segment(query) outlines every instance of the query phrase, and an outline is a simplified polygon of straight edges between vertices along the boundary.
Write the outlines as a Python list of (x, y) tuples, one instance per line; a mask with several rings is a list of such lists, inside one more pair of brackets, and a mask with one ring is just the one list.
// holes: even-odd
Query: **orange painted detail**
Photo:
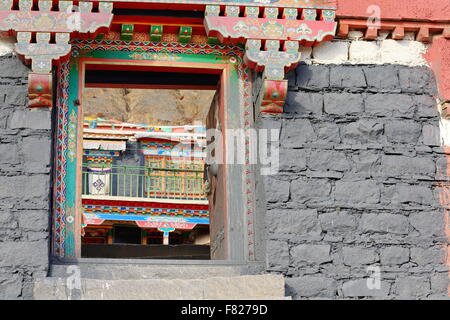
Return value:
[(29, 92), (28, 94), (29, 98), (29, 107), (52, 107), (52, 75), (49, 73), (37, 73), (29, 72), (29, 87), (28, 85)]
[(443, 36), (434, 37), (431, 47), (425, 55), (426, 60), (429, 62), (431, 67), (435, 74), (438, 84), (440, 99), (445, 101), (446, 100), (450, 100), (450, 54), (449, 56), (450, 49), (450, 39), (447, 39)]
[(373, 24), (373, 25), (368, 24), (367, 19), (339, 19), (339, 26), (337, 36), (343, 38), (347, 37), (350, 31), (355, 30), (365, 30), (365, 40), (372, 40), (378, 37), (378, 32), (382, 30), (385, 31), (390, 31), (393, 39), (400, 40), (404, 38), (406, 32), (414, 32), (416, 35), (416, 41), (429, 42), (431, 39), (430, 34), (436, 35), (441, 33), (445, 38), (450, 38), (450, 23), (437, 23), (423, 22), (401, 21), (380, 21), (378, 25)]
[(268, 80), (264, 80), (263, 85), (262, 92), (261, 90), (262, 95), (262, 99), (260, 104), (260, 108), (261, 112), (266, 113), (283, 113), (283, 108), (287, 95), (288, 84), (287, 80), (278, 81)]

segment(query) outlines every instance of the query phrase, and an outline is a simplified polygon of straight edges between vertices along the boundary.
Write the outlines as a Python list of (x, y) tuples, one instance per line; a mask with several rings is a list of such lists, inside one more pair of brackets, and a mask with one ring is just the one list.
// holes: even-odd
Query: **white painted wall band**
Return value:
[(428, 45), (421, 42), (406, 40), (398, 40), (387, 39), (376, 41), (352, 40), (338, 40), (322, 43), (318, 46), (313, 48), (302, 48), (302, 61), (308, 64), (379, 64), (397, 64), (409, 66), (427, 66), (427, 62), (422, 55), (428, 50)]

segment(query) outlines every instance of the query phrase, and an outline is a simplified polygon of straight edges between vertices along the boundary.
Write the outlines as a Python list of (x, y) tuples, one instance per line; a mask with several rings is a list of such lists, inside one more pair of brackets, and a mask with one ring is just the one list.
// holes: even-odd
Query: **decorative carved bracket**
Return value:
[(248, 66), (258, 71), (263, 71), (263, 81), (258, 103), (260, 107), (260, 112), (271, 113), (282, 113), (284, 104), (286, 98), (288, 85), (287, 80), (283, 80), (286, 72), (299, 63), (301, 56), (299, 49), (299, 43), (296, 41), (285, 41), (283, 51), (279, 51), (280, 47), (280, 40), (267, 40), (265, 46), (265, 51), (261, 51), (261, 40), (249, 39), (246, 45), (245, 61)]
[(251, 68), (259, 72), (263, 71), (263, 75), (264, 79), (277, 80), (283, 80), (286, 72), (297, 65), (300, 61), (301, 55), (299, 51), (299, 43), (296, 41), (284, 41), (283, 51), (280, 51), (280, 40), (267, 40), (265, 43), (265, 50), (261, 51), (262, 40), (249, 39), (246, 44), (245, 63)]
[[(94, 35), (102, 28), (108, 28), (112, 21), (112, 2), (100, 2), (98, 6), (98, 12), (93, 12), (93, 2), (79, 2), (78, 7), (74, 6), (72, 1), (59, 1), (59, 11), (53, 11), (53, 2), (49, 0), (38, 0), (38, 10), (33, 10), (33, 0), (19, 0), (19, 10), (13, 9), (14, 0), (0, 0), (0, 31), (8, 31), (17, 33), (16, 52), (31, 61), (32, 71), (29, 75), (29, 107), (52, 107), (52, 78), (51, 71), (53, 62), (69, 54), (71, 49), (70, 40), (71, 33), (90, 33)], [(33, 43), (33, 33), (37, 34)], [(53, 35), (56, 42), (51, 43)]]
[[(245, 7), (241, 16), (241, 8), (237, 6), (226, 6), (222, 16), (220, 6), (214, 5), (207, 5), (205, 15), (205, 26), (208, 36), (216, 37), (223, 43), (241, 43), (246, 45), (245, 62), (251, 68), (259, 72), (263, 72), (263, 84), (259, 95), (260, 111), (271, 113), (281, 113), (287, 93), (287, 82), (284, 78), (286, 73), (297, 66), (300, 60), (299, 45), (312, 46), (324, 41), (330, 40), (334, 37), (337, 27), (334, 10), (323, 9), (319, 11), (315, 9), (283, 8), (280, 16), (280, 8), (272, 7), (267, 7), (262, 10), (258, 7)], [(264, 46), (264, 50), (260, 49)]]
[(31, 60), (31, 65), (32, 71), (29, 75), (29, 107), (39, 107), (43, 106), (52, 107), (52, 78), (51, 74), (52, 62), (70, 53), (71, 46), (69, 43), (70, 37), (70, 33), (56, 33), (54, 44), (50, 44), (51, 34), (47, 32), (45, 33), (41, 32), (36, 34), (36, 43), (31, 43), (32, 36), (32, 32), (18, 32), (17, 37), (16, 52)]

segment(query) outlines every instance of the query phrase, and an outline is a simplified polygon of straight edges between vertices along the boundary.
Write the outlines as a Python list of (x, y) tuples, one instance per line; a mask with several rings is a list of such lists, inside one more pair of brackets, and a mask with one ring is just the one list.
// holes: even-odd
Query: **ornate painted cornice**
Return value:
[[(98, 8), (99, 12), (93, 12), (93, 2), (80, 2), (77, 7), (74, 6), (72, 1), (59, 1), (58, 6), (58, 11), (52, 11), (53, 7), (51, 0), (38, 0), (38, 10), (32, 10), (33, 0), (19, 0), (19, 10), (13, 10), (13, 0), (0, 0), (0, 31), (35, 32), (69, 33), (71, 32), (94, 33), (99, 29), (103, 27), (109, 27), (112, 20), (112, 3), (101, 1)], [(79, 11), (74, 11), (78, 7)]]
[[(137, 4), (147, 9), (157, 8), (163, 3), (170, 3), (174, 8), (178, 5), (186, 10), (186, 6), (199, 10), (205, 10), (204, 27), (210, 43), (234, 44), (239, 43), (246, 47), (245, 61), (250, 68), (263, 73), (263, 90), (269, 90), (258, 95), (265, 101), (261, 106), (262, 112), (282, 112), (287, 84), (284, 79), (286, 72), (295, 67), (300, 61), (299, 46), (311, 46), (334, 38), (337, 26), (335, 21), (336, 0), (250, 0), (228, 1), (204, 0), (139, 0), (79, 1), (75, 11), (72, 1), (39, 0), (36, 7), (34, 0), (0, 0), (0, 31), (8, 31), (17, 36), (16, 52), (31, 62), (32, 71), (29, 77), (29, 86), (30, 106), (51, 106), (51, 69), (53, 64), (69, 53), (71, 49), (70, 42), (71, 36), (86, 38), (95, 38), (101, 30), (107, 30), (114, 24), (112, 11), (115, 4), (122, 8), (131, 8)], [(165, 27), (164, 23), (152, 24), (151, 18), (148, 22), (148, 30), (152, 41), (160, 41)], [(133, 21), (120, 23), (121, 40), (130, 41), (136, 29)], [(180, 25), (178, 32), (178, 41), (187, 43), (191, 41), (195, 30), (190, 25)], [(167, 28), (173, 28), (172, 20)], [(142, 29), (142, 20), (138, 23)]]
[[(31, 107), (52, 106), (52, 80), (51, 71), (53, 62), (69, 54), (71, 49), (69, 42), (72, 33), (95, 35), (101, 28), (108, 28), (112, 21), (112, 2), (99, 2), (98, 7), (98, 12), (94, 12), (93, 2), (79, 2), (76, 8), (71, 1), (59, 1), (57, 9), (51, 0), (39, 0), (37, 10), (33, 8), (33, 0), (18, 0), (18, 9), (16, 9), (13, 0), (0, 0), (0, 31), (8, 31), (17, 34), (16, 52), (31, 62), (32, 71), (29, 75), (29, 103)], [(53, 44), (51, 38), (55, 39)]]
[(278, 19), (279, 13), (279, 8), (264, 8), (264, 18), (259, 18), (259, 8), (255, 7), (245, 7), (245, 17), (239, 17), (239, 7), (226, 6), (225, 16), (219, 16), (220, 10), (220, 6), (207, 6), (205, 21), (205, 25), (208, 35), (217, 37), (223, 42), (229, 41), (234, 42), (243, 39), (257, 38), (263, 40), (283, 40), (300, 41), (304, 44), (311, 45), (315, 42), (319, 42), (333, 39), (336, 29), (336, 24), (334, 21), (334, 11), (330, 10), (322, 10), (321, 20), (316, 20), (317, 12), (315, 9), (302, 10), (302, 19), (297, 19), (299, 13), (297, 8), (283, 8), (282, 19)]

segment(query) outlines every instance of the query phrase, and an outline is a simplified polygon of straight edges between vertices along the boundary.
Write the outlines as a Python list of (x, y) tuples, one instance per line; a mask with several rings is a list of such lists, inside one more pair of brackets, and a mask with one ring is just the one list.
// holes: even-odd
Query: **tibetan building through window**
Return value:
[(112, 88), (85, 88), (84, 95), (82, 183), (82, 257), (113, 258), (171, 258), (210, 259), (209, 227), (210, 223), (208, 200), (204, 187), (205, 180), (204, 173), (206, 140), (205, 119), (210, 106), (214, 91), (161, 90)]

